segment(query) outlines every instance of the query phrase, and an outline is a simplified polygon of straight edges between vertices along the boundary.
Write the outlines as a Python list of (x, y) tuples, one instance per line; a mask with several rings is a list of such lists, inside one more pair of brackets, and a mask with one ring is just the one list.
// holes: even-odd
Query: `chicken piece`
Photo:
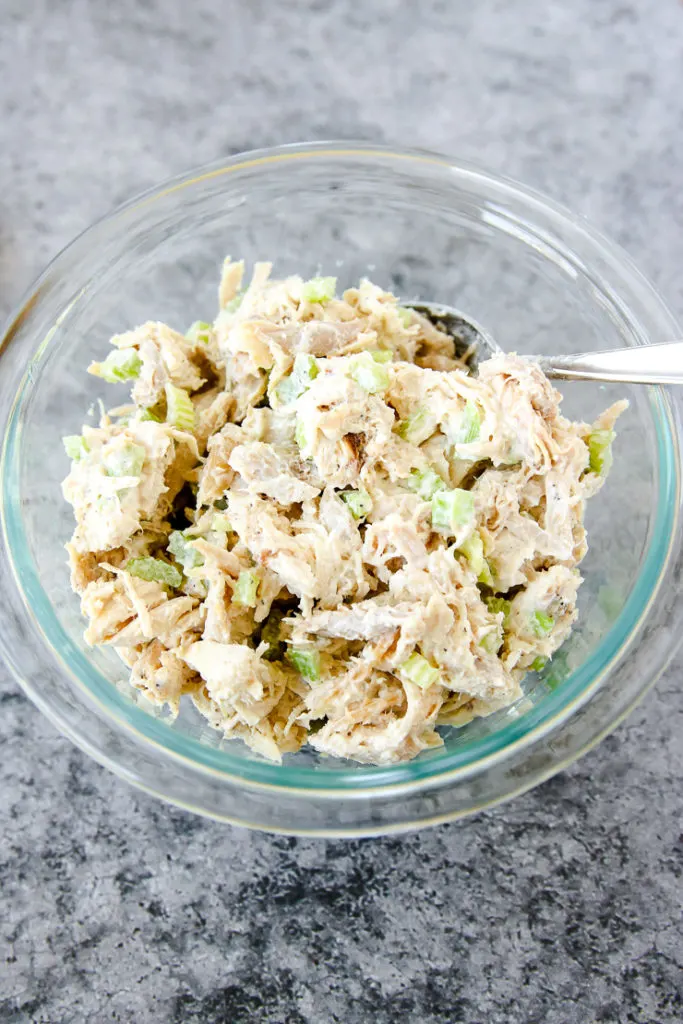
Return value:
[(336, 607), (344, 599), (352, 598), (359, 600), (365, 597), (373, 584), (363, 564), (362, 539), (358, 523), (351, 513), (348, 506), (331, 487), (326, 487), (319, 501), (305, 504), (300, 521), (292, 523), (292, 530), (297, 537), (312, 543), (315, 556), (315, 574), (319, 583), (318, 596), (321, 607), (326, 608)]
[[(265, 407), (260, 407), (256, 409), (250, 409), (244, 418), (241, 425), (244, 441), (260, 441), (274, 446), (284, 451), (291, 463), (298, 454), (294, 439), (295, 420), (291, 411), (281, 409), (277, 410)], [(304, 476), (306, 471), (304, 464), (300, 461), (297, 476)]]
[(253, 750), (272, 761), (280, 764), (283, 754), (298, 751), (307, 739), (307, 729), (297, 721), (303, 709), (301, 696), (287, 685), (279, 698), (268, 714), (251, 726), (242, 721), (238, 713), (211, 699), (205, 689), (194, 695), (192, 699), (196, 707), (212, 726), (232, 738), (240, 739)]
[[(373, 566), (379, 579), (386, 583), (390, 581), (394, 572), (402, 565), (409, 565), (415, 569), (422, 569), (427, 565), (428, 554), (426, 545), (429, 539), (430, 533), (428, 507), (426, 517), (419, 506), (427, 507), (411, 494), (399, 503), (399, 511), (388, 513), (370, 524), (366, 530), (363, 545), (363, 560), (365, 564)], [(407, 513), (412, 504), (412, 515)]]
[(235, 447), (241, 443), (243, 435), (241, 428), (229, 422), (224, 426), (219, 433), (213, 435), (208, 442), (208, 457), (199, 473), (199, 481), (197, 500), (198, 506), (209, 505), (222, 498), (232, 483), (235, 474), (230, 464), (230, 457)]
[(614, 403), (598, 417), (591, 427), (591, 430), (605, 430), (609, 431), (613, 430), (617, 420), (628, 408), (629, 404), (628, 400), (623, 399)]
[(455, 693), (445, 700), (440, 709), (437, 718), (437, 726), (444, 726), (461, 728), (477, 717), (484, 717), (510, 706), (522, 697), (522, 690), (518, 686), (514, 692), (501, 694), (497, 701), (489, 702), (472, 697), (467, 694)]
[(140, 690), (149, 700), (161, 705), (168, 705), (174, 715), (178, 714), (181, 696), (186, 693), (193, 693), (203, 685), (201, 677), (171, 651), (167, 650), (159, 640), (154, 640), (145, 645), (131, 664), (131, 685)]
[(201, 631), (204, 613), (198, 606), (197, 600), (186, 596), (169, 599), (167, 593), (160, 584), (137, 579), (125, 571), (112, 569), (115, 579), (93, 581), (86, 587), (81, 600), (82, 613), (91, 621), (84, 637), (89, 645), (103, 645), (134, 646), (156, 638), (170, 648), (175, 646), (179, 635), (194, 631)]
[[(319, 374), (310, 387), (296, 402), (297, 422), (303, 426), (302, 456), (314, 462), (317, 476), (330, 486), (339, 488), (355, 484), (366, 456), (373, 459), (392, 439), (394, 413), (378, 396), (370, 394), (347, 376), (326, 370)], [(335, 361), (330, 361), (333, 370)]]
[(205, 602), (206, 618), (203, 639), (228, 644), (234, 641), (234, 608), (231, 604), (232, 588), (221, 574), (209, 581), (207, 597)]
[(287, 460), (280, 456), (272, 445), (261, 442), (253, 442), (235, 447), (230, 456), (229, 465), (239, 473), (249, 492), (273, 497), (281, 506), (311, 500), (319, 493), (319, 489), (298, 479), (290, 470)]
[(252, 407), (257, 406), (266, 395), (268, 377), (265, 372), (254, 368), (250, 356), (242, 352), (227, 357), (223, 363), (228, 388), (234, 404), (231, 415), (233, 422), (241, 422)]
[(244, 272), (244, 261), (233, 262), (228, 256), (224, 262), (218, 292), (219, 309), (223, 310), (228, 304), (237, 297), (242, 284)]
[(526, 586), (513, 598), (506, 626), (505, 646), (502, 656), (502, 662), (508, 671), (527, 669), (536, 658), (548, 659), (560, 647), (569, 634), (577, 614), (576, 607), (577, 591), (582, 579), (577, 569), (561, 565), (554, 565), (548, 569), (533, 573)]
[(209, 439), (222, 429), (228, 421), (235, 404), (234, 397), (221, 388), (217, 387), (198, 395), (194, 401), (194, 407), (196, 422), (194, 433), (200, 451), (204, 452)]
[(497, 591), (504, 593), (513, 587), (524, 583), (526, 579), (524, 570), (544, 547), (545, 538), (543, 528), (533, 517), (520, 508), (520, 493), (526, 485), (528, 475), (526, 469), (516, 470), (490, 469), (479, 478), (472, 489), (475, 501), (475, 514), (483, 540), (486, 560), (494, 576)]
[[(232, 597), (240, 572), (250, 569), (250, 561), (245, 557), (241, 558), (233, 552), (222, 551), (216, 546), (204, 541), (198, 541), (195, 548), (206, 558), (201, 570), (207, 585), (207, 591), (204, 603), (206, 618), (203, 635), (204, 639), (218, 641), (222, 643), (235, 643), (246, 642), (254, 631), (257, 620), (253, 609), (234, 602)], [(265, 602), (259, 600), (259, 609), (264, 608)], [(267, 615), (268, 605), (263, 612), (263, 616)]]
[(223, 543), (218, 543), (216, 533), (212, 534), (213, 540), (208, 540), (200, 536), (192, 542), (192, 547), (203, 558), (202, 575), (208, 579), (216, 577), (221, 578), (230, 577), (235, 581), (242, 571), (249, 568), (251, 563), (248, 559), (240, 558), (239, 552), (235, 550), (229, 551), (225, 546), (225, 535), (223, 535)]
[(258, 591), (256, 597), (256, 603), (253, 610), (254, 623), (259, 624), (264, 622), (268, 617), (275, 601), (281, 599), (287, 599), (290, 595), (277, 575), (266, 568), (261, 568), (258, 573), (259, 577)]
[(244, 644), (226, 644), (211, 640), (201, 640), (181, 648), (175, 653), (200, 674), (205, 683), (204, 696), (210, 700), (219, 714), (229, 722), (234, 715), (239, 723), (252, 727), (258, 725), (277, 705), (284, 692), (288, 675), (276, 666), (263, 660), (259, 655)]
[(172, 430), (173, 446), (173, 456), (166, 470), (164, 480), (165, 489), (160, 496), (151, 519), (154, 521), (165, 520), (171, 515), (176, 497), (186, 485), (195, 486), (197, 482), (200, 469), (200, 461), (198, 448), (194, 436), (186, 432)]
[(407, 567), (395, 573), (390, 584), (390, 594), (394, 603), (410, 600), (417, 602), (432, 613), (424, 618), (424, 627), (413, 636), (422, 653), (441, 673), (441, 683), (450, 690), (464, 693), (497, 707), (516, 699), (519, 694), (518, 684), (489, 647), (488, 636), (500, 630), (500, 618), (489, 611), (477, 587), (477, 578), (465, 565), (444, 548), (430, 552), (426, 568), (420, 571)]
[(333, 543), (342, 546), (344, 557), (351, 559), (353, 555), (361, 553), (362, 541), (358, 523), (351, 512), (348, 505), (332, 487), (326, 487), (318, 503), (305, 506), (301, 522), (305, 525), (308, 521), (317, 522), (326, 532)]
[[(512, 666), (502, 663), (496, 653), (488, 653), (474, 635), (470, 628), (456, 628), (443, 640), (433, 641), (429, 634), (422, 646), (422, 653), (440, 669), (443, 684), (453, 691), (464, 694), (478, 701), (480, 710), (486, 707), (486, 714), (509, 705), (523, 695), (518, 680), (510, 671)], [(483, 631), (479, 635), (483, 638)]]
[(410, 311), (410, 323), (406, 323), (406, 312), (400, 309), (394, 296), (378, 287), (365, 278), (357, 288), (346, 289), (344, 299), (364, 324), (364, 329), (375, 333), (379, 347), (392, 348), (398, 359), (413, 363), (418, 352), (425, 354), (430, 351), (439, 351), (448, 354), (453, 354), (453, 341), (418, 313)]
[(299, 522), (292, 522), (282, 513), (275, 511), (273, 504), (257, 496), (229, 491), (228, 514), (233, 528), (259, 565), (264, 566), (279, 579), (282, 586), (301, 599), (303, 610), (310, 609), (314, 600), (319, 600), (323, 607), (333, 607), (346, 596), (364, 596), (370, 588), (362, 567), (359, 539), (353, 549), (346, 548), (338, 538), (331, 537), (320, 522), (318, 512), (313, 509), (307, 509)]
[(68, 553), (70, 570), (70, 579), (72, 590), (81, 595), (89, 584), (109, 576), (109, 571), (99, 564), (105, 561), (119, 567), (128, 557), (125, 548), (121, 547), (108, 551), (91, 552), (78, 550), (71, 542), (65, 546)]
[(586, 551), (585, 532), (583, 525), (584, 503), (582, 485), (578, 483), (586, 456), (584, 443), (576, 437), (574, 448), (559, 462), (557, 469), (551, 469), (543, 476), (529, 476), (528, 469), (490, 470), (482, 475), (473, 487), (476, 512), (488, 564), (494, 576), (497, 590), (503, 592), (526, 583), (528, 572), (531, 568), (539, 568), (551, 561), (569, 565), (578, 565)]
[(138, 530), (142, 521), (162, 520), (168, 513), (174, 497), (189, 475), (199, 456), (192, 435), (182, 434), (165, 424), (132, 420), (128, 425), (103, 428), (86, 428), (84, 434), (90, 450), (85, 458), (72, 464), (71, 472), (63, 483), (64, 497), (73, 505), (77, 526), (72, 542), (75, 550), (96, 552), (109, 550), (125, 545)]
[(281, 513), (276, 511), (271, 504), (258, 496), (242, 494), (232, 491), (229, 496), (228, 513), (232, 527), (258, 563), (267, 567), (279, 577), (283, 585), (300, 597), (316, 597), (316, 576), (313, 570), (315, 554), (306, 542), (293, 536), (290, 520)]
[[(243, 357), (243, 362), (253, 371), (264, 370), (271, 371), (276, 364), (281, 353), (277, 341), (277, 335), (272, 330), (272, 325), (267, 323), (262, 325), (261, 321), (253, 319), (244, 320), (240, 319), (224, 338), (222, 349), (227, 358)], [(285, 356), (282, 360), (286, 365), (291, 365), (291, 360)]]
[(521, 461), (538, 472), (547, 471), (559, 452), (553, 429), (562, 421), (558, 410), (561, 396), (536, 363), (522, 359), (514, 354), (505, 354), (486, 361), (479, 366), (479, 380), (490, 389), (492, 399), (497, 405), (497, 419), (496, 436), (506, 440), (508, 447), (501, 460), (510, 463)]
[(271, 262), (255, 262), (251, 281), (242, 299), (239, 309), (239, 317), (249, 317), (259, 308), (259, 303), (263, 301), (269, 289), (269, 279), (272, 266)]
[[(574, 425), (580, 430), (586, 444), (590, 444), (590, 435), (597, 431), (603, 432), (609, 436), (614, 437), (614, 428), (616, 421), (628, 407), (629, 403), (625, 400), (621, 400), (611, 406), (600, 415), (590, 428), (586, 429), (584, 425)], [(603, 455), (604, 469), (600, 472), (586, 472), (581, 481), (584, 498), (592, 497), (603, 485), (610, 467), (612, 459), (610, 442), (609, 450)]]
[(375, 639), (386, 633), (395, 633), (401, 626), (421, 615), (422, 607), (418, 604), (406, 602), (390, 606), (383, 597), (369, 599), (331, 611), (323, 611), (317, 612), (306, 618), (289, 620), (294, 627), (293, 640), (305, 639), (304, 634), (314, 634), (325, 637), (340, 637), (352, 640), (362, 639), (367, 640)]
[(200, 371), (200, 365), (207, 359), (198, 344), (190, 341), (163, 323), (148, 322), (137, 328), (113, 337), (112, 344), (121, 349), (135, 348), (143, 362), (133, 388), (132, 397), (138, 407), (147, 408), (157, 405), (164, 397), (164, 389), (167, 382), (190, 392), (197, 391), (207, 380)]
[(299, 352), (309, 353), (317, 357), (330, 357), (344, 353), (350, 350), (359, 351), (376, 344), (376, 335), (365, 330), (361, 320), (353, 320), (345, 322), (336, 322), (314, 321), (304, 324), (295, 334), (290, 350), (295, 354)]
[(424, 644), (428, 635), (430, 645), (435, 645), (438, 636), (447, 637), (454, 623), (453, 613), (440, 595), (435, 594), (425, 603), (406, 601), (390, 604), (386, 595), (368, 599), (333, 611), (320, 611), (304, 618), (293, 618), (288, 621), (293, 630), (292, 639), (294, 643), (321, 637), (339, 637), (349, 640), (375, 641), (388, 635), (392, 638), (390, 644), (374, 645), (367, 648), (368, 657), (374, 664), (391, 669), (398, 667), (412, 654), (418, 644)]
[(250, 730), (249, 734), (241, 736), (251, 748), (274, 762), (282, 762), (282, 754), (297, 752), (307, 740), (307, 730), (298, 720), (304, 710), (304, 706), (301, 695), (291, 688), (291, 678), (287, 687), (278, 701), (269, 714)]
[(372, 670), (368, 664), (354, 663), (343, 675), (331, 678), (312, 687), (305, 699), (306, 711), (300, 720), (308, 725), (312, 721), (323, 719), (324, 723), (318, 731), (309, 735), (309, 744), (320, 752), (339, 757), (351, 758), (362, 763), (385, 765), (412, 758), (423, 750), (442, 745), (442, 741), (434, 728), (437, 715), (442, 702), (442, 688), (436, 684), (425, 690), (408, 681), (401, 682), (396, 677)]
[(539, 522), (544, 532), (544, 543), (538, 555), (545, 561), (550, 557), (565, 564), (577, 565), (585, 555), (587, 548), (583, 523), (584, 503), (582, 497), (572, 485), (571, 478), (557, 470), (552, 470), (544, 477), (544, 491)]

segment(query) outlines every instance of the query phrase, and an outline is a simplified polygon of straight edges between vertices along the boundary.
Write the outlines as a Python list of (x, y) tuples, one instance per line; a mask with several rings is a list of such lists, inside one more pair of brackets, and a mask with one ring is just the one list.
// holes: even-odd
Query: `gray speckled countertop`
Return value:
[[(2, 714), (0, 1020), (6, 1022), (257, 1023), (482, 1024), (665, 1024), (683, 1019), (681, 900), (683, 719), (680, 657), (627, 723), (581, 762), (528, 795), (470, 821), (404, 837), (352, 842), (286, 839), (231, 829), (167, 807), (127, 787), (61, 739), (0, 668)], [(5, 313), (44, 263), (74, 235), (127, 196), (185, 167), (260, 144), (335, 136), (414, 143), (461, 154), (537, 185), (577, 209), (623, 244), (683, 317), (683, 6), (675, 0), (636, 4), (635, 0), (504, 0), (407, 2), (343, 0), (118, 1), (0, 0), (0, 311)]]

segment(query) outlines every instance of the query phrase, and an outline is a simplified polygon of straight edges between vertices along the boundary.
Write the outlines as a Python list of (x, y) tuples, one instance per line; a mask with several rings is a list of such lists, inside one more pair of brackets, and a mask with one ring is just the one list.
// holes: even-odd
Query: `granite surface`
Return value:
[[(665, 1024), (683, 1019), (683, 934), (681, 923), (683, 716), (680, 657), (625, 725), (582, 761), (521, 799), (465, 822), (399, 838), (347, 842), (276, 838), (206, 822), (133, 791), (60, 738), (0, 667), (1, 794), (0, 1022), (75, 1022), (334, 1024), (470, 1022), (474, 1024)], [(88, 223), (142, 188), (196, 163), (258, 145), (331, 136), (416, 143), (470, 157), (541, 187), (576, 208), (622, 243), (683, 317), (683, 6), (676, 1), (586, 0), (359, 2), (355, 0), (217, 1), (0, 0), (0, 312), (5, 313), (46, 261)]]

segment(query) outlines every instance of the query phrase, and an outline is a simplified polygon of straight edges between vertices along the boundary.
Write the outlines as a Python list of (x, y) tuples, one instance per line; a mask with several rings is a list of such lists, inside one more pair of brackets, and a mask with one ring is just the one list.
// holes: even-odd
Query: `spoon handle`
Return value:
[(568, 356), (533, 356), (548, 377), (569, 380), (587, 380), (655, 384), (683, 384), (683, 341), (669, 343)]

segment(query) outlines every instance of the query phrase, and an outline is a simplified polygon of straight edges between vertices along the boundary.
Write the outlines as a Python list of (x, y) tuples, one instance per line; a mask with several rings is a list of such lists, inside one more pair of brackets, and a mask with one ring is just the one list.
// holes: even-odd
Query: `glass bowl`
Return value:
[(569, 352), (667, 341), (682, 333), (659, 297), (622, 252), (558, 205), (520, 185), (439, 155), (333, 142), (246, 153), (173, 180), (137, 198), (82, 234), (46, 270), (12, 317), (0, 347), (1, 487), (5, 554), (1, 562), (0, 643), (4, 658), (32, 700), (79, 746), (129, 781), (175, 804), (234, 823), (290, 834), (367, 835), (440, 822), (483, 808), (532, 786), (567, 765), (615, 726), (663, 670), (681, 637), (681, 606), (676, 599), (681, 567), (680, 492), (680, 401), (667, 389), (573, 384), (564, 386), (566, 414), (590, 420), (615, 399), (626, 394), (632, 405), (621, 421), (613, 471), (605, 488), (588, 506), (589, 553), (583, 564), (579, 623), (567, 644), (542, 673), (527, 677), (525, 698), (514, 707), (444, 734), (445, 745), (401, 766), (363, 767), (303, 751), (277, 765), (265, 762), (237, 741), (225, 741), (188, 705), (175, 722), (150, 708), (123, 680), (122, 664), (112, 652), (86, 648), (77, 597), (70, 592), (63, 545), (72, 531), (71, 509), (61, 498), (60, 482), (69, 469), (60, 435), (77, 433), (97, 397), (112, 407), (126, 395), (85, 373), (88, 362), (105, 354), (110, 335), (152, 318), (184, 329), (192, 320), (212, 317), (222, 257), (274, 260), (276, 274), (334, 274), (344, 288), (366, 275), (406, 300), (420, 298), (454, 304), (488, 327), (504, 348), (524, 352)]

